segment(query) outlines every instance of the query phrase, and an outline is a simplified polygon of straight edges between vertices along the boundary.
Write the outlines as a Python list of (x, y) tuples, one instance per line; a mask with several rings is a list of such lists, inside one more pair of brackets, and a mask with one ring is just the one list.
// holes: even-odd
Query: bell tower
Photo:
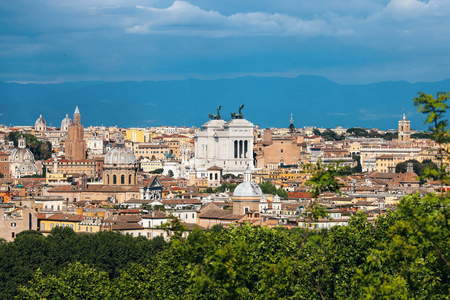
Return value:
[(410, 137), (411, 133), (410, 128), (410, 121), (406, 119), (405, 113), (404, 115), (403, 113), (403, 117), (398, 123), (398, 141), (401, 142), (410, 142)]
[(73, 117), (73, 123), (69, 125), (68, 129), (68, 133), (65, 148), (65, 154), (67, 159), (72, 160), (81, 160), (86, 159), (86, 144), (84, 138), (84, 128), (81, 124), (81, 115), (77, 105)]

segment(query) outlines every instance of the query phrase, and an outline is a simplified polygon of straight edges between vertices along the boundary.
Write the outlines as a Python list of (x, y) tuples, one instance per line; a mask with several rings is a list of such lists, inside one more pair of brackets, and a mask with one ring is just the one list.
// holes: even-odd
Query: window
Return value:
[(16, 223), (11, 223), (11, 227), (16, 227)]
[(54, 224), (52, 222), (51, 224), (51, 229), (55, 228), (54, 227)]
[(45, 230), (45, 223), (42, 223), (42, 227), (41, 230)]

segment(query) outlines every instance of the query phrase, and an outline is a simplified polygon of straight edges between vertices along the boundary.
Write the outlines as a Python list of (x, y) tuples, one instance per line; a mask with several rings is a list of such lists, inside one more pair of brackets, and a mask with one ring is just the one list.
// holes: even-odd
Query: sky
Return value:
[(348, 0), (344, 1), (334, 0), (195, 0), (177, 1), (155, 0), (4, 0), (0, 2), (0, 81), (51, 83), (74, 81), (128, 81), (232, 78), (251, 75), (295, 77), (299, 75), (320, 75), (342, 84), (360, 84), (384, 81), (430, 82), (450, 78), (450, 0)]

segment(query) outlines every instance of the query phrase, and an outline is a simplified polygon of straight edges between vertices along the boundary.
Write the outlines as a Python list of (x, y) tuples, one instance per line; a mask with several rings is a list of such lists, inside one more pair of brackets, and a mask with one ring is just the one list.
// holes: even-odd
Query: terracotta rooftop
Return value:
[(84, 216), (80, 215), (59, 214), (55, 214), (43, 219), (57, 221), (64, 221), (77, 222), (81, 222), (83, 219), (84, 221)]
[[(139, 187), (137, 186), (119, 186), (97, 185), (88, 185), (87, 190), (83, 191), (84, 192), (97, 192), (101, 193), (114, 192), (139, 192)], [(64, 185), (62, 186), (58, 186), (47, 191), (50, 193), (64, 192), (81, 191), (81, 187), (77, 185), (78, 186), (68, 185)]]

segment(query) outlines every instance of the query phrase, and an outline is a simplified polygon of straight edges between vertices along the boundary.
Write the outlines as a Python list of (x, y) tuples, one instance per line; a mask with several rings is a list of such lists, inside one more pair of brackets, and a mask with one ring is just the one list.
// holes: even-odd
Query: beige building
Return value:
[(147, 158), (153, 160), (167, 160), (168, 156), (173, 156), (174, 159), (179, 159), (180, 155), (180, 145), (178, 141), (174, 140), (161, 144), (149, 144), (147, 143), (137, 144), (134, 150), (134, 154), (136, 159), (140, 159)]
[(281, 137), (273, 138), (270, 130), (265, 130), (264, 133), (262, 142), (258, 142), (254, 147), (256, 156), (256, 168), (263, 168), (270, 164), (274, 164), (278, 165), (283, 164), (287, 165), (294, 164), (298, 163), (300, 158), (300, 154), (302, 150), (301, 146), (296, 142), (295, 138), (291, 137)]
[(17, 234), (23, 231), (30, 230), (37, 230), (37, 213), (34, 211), (26, 207), (25, 207), (6, 212), (4, 208), (0, 208), (0, 237), (8, 241), (13, 241)]
[[(63, 178), (70, 174), (86, 174), (90, 178), (96, 178), (96, 164), (94, 160), (85, 159), (79, 160), (59, 159), (55, 156), (43, 162), (45, 168), (47, 168), (47, 174), (46, 179), (48, 182), (53, 181), (59, 182), (60, 181), (67, 181)], [(60, 176), (64, 174), (66, 176)]]
[(161, 160), (153, 160), (146, 158), (145, 158), (140, 161), (140, 168), (141, 168), (143, 172), (151, 172), (156, 170), (157, 169), (161, 169), (163, 168), (163, 164)]

